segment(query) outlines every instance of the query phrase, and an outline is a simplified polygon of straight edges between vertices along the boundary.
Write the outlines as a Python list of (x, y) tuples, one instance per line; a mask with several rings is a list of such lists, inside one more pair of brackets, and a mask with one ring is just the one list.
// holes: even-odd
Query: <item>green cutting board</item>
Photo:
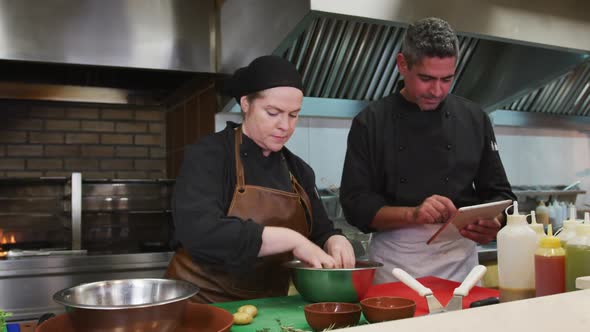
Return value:
[[(220, 303), (215, 303), (212, 305), (225, 309), (231, 313), (235, 313), (240, 306), (247, 304), (255, 305), (258, 309), (258, 313), (251, 324), (245, 325), (236, 325), (232, 326), (231, 331), (236, 332), (246, 331), (250, 332), (263, 331), (268, 328), (268, 332), (281, 332), (280, 327), (277, 321), (278, 318), (282, 325), (304, 330), (308, 331), (312, 331), (306, 321), (304, 311), (304, 305), (311, 303), (306, 301), (299, 295), (292, 296), (268, 298), (230, 302)], [(362, 315), (359, 324), (368, 324)]]

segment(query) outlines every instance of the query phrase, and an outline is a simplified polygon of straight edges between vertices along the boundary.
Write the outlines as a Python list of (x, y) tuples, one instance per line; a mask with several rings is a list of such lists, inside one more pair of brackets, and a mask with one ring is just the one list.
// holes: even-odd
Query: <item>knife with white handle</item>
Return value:
[(462, 301), (463, 303), (463, 297), (467, 296), (471, 290), (479, 280), (483, 277), (487, 270), (486, 266), (480, 265), (476, 265), (470, 272), (464, 280), (459, 287), (454, 289), (453, 296), (445, 308), (445, 311), (450, 311), (459, 310), (463, 308)]
[(430, 314), (439, 313), (444, 311), (444, 309), (438, 300), (435, 298), (431, 289), (426, 287), (410, 275), (405, 271), (399, 268), (395, 268), (392, 270), (392, 274), (403, 283), (415, 291), (421, 296), (423, 296), (426, 298)]
[(453, 295), (467, 296), (472, 288), (478, 283), (485, 274), (487, 270), (486, 266), (480, 265), (476, 265), (470, 272), (461, 284), (461, 285), (454, 290)]
[(410, 275), (405, 271), (399, 268), (394, 268), (391, 273), (398, 279), (406, 285), (411, 288), (415, 291), (421, 296), (432, 295), (433, 293), (431, 289), (426, 287)]

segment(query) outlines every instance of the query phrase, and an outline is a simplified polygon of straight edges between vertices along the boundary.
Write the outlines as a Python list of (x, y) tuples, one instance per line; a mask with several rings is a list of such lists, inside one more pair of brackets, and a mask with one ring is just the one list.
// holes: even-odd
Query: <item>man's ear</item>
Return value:
[(400, 51), (397, 56), (396, 58), (397, 60), (398, 69), (401, 75), (405, 77), (409, 69), (408, 68), (408, 64), (403, 54)]

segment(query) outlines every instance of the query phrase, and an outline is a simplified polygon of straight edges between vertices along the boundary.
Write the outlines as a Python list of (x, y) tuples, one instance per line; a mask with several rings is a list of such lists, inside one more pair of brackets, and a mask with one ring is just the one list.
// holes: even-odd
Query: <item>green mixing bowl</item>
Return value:
[(311, 302), (358, 302), (363, 298), (368, 289), (372, 284), (376, 269), (383, 266), (381, 263), (365, 260), (357, 261), (355, 268), (329, 269), (312, 268), (305, 265), (303, 262), (297, 260), (285, 263), (285, 266), (291, 269), (291, 274), (294, 286), (304, 299)]

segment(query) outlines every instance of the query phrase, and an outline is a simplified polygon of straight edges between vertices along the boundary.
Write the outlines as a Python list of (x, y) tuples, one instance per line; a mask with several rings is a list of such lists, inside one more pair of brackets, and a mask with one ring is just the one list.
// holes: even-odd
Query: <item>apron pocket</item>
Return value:
[(232, 277), (232, 288), (236, 290), (252, 293), (267, 294), (271, 294), (287, 295), (289, 283), (289, 271), (281, 265), (291, 258), (290, 252), (278, 255), (268, 256), (258, 260), (253, 270), (246, 274)]
[(257, 279), (254, 273), (253, 275), (237, 276), (232, 279), (232, 288), (236, 290), (256, 293), (261, 292), (265, 290), (265, 284), (263, 279)]

